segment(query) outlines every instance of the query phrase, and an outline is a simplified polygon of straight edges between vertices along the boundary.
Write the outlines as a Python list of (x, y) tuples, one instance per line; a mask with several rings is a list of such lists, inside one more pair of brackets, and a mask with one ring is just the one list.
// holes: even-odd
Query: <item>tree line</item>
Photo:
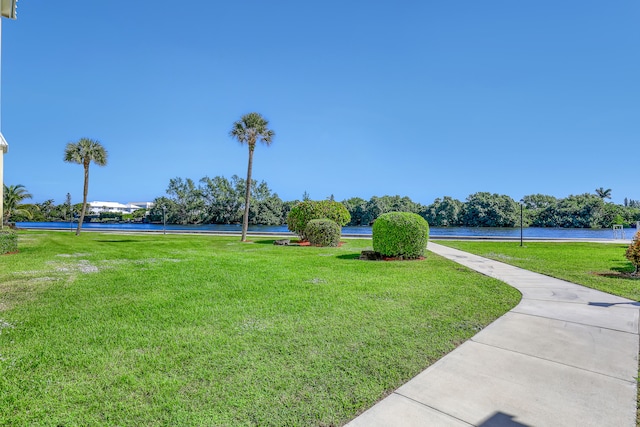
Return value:
[[(486, 192), (478, 192), (470, 195), (463, 201), (447, 196), (435, 199), (430, 205), (422, 205), (405, 196), (374, 196), (367, 200), (357, 197), (341, 200), (351, 216), (349, 226), (369, 226), (381, 214), (389, 212), (414, 212), (425, 218), (431, 226), (446, 227), (515, 227), (520, 225), (520, 211), (522, 206), (523, 226), (544, 227), (590, 228), (608, 228), (615, 224), (631, 225), (640, 220), (640, 204), (628, 199), (624, 205), (611, 203), (597, 193), (573, 195), (563, 198), (540, 194), (527, 195), (519, 202), (508, 196)], [(130, 219), (143, 218), (151, 222), (162, 222), (164, 218), (168, 224), (242, 224), (245, 205), (246, 180), (234, 175), (229, 179), (222, 176), (211, 177), (205, 176), (198, 181), (177, 177), (170, 180), (165, 195), (154, 200), (154, 207), (147, 212), (142, 210), (126, 217)], [(73, 216), (78, 217), (83, 204), (72, 205), (69, 194), (64, 203), (57, 205), (51, 200), (34, 204), (19, 203), (31, 196), (22, 185), (5, 187), (5, 213), (11, 216), (4, 221), (67, 221)], [(284, 201), (263, 181), (252, 180), (248, 223), (252, 225), (284, 225), (289, 212), (300, 200)], [(309, 195), (305, 193), (302, 200), (309, 199)], [(106, 217), (110, 214), (102, 213)]]
[[(508, 196), (486, 192), (479, 192), (469, 195), (464, 202), (448, 196), (436, 199), (430, 205), (422, 205), (405, 196), (374, 196), (367, 200), (355, 197), (341, 201), (351, 216), (348, 226), (370, 226), (380, 214), (390, 212), (410, 212), (418, 214), (427, 220), (431, 226), (446, 227), (515, 227), (520, 225), (521, 215), (524, 227), (607, 228), (614, 224), (631, 225), (640, 220), (640, 205), (628, 203), (624, 206), (605, 201), (611, 195), (609, 190), (603, 193), (573, 195), (563, 198), (539, 194), (528, 195), (518, 202)], [(214, 178), (204, 177), (197, 184), (190, 179), (177, 178), (170, 180), (166, 197), (156, 198), (150, 217), (154, 221), (161, 221), (164, 207), (167, 222), (178, 224), (201, 224), (214, 223), (225, 224), (240, 223), (244, 207), (245, 181), (234, 174), (230, 180), (220, 176)], [(289, 211), (301, 200), (284, 201), (263, 182), (252, 181), (248, 222), (253, 225), (285, 225)], [(305, 193), (302, 200), (306, 200), (310, 197)]]

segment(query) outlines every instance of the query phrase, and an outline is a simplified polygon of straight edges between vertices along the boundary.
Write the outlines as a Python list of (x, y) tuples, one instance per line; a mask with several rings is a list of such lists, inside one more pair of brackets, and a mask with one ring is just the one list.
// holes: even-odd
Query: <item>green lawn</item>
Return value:
[(429, 253), (425, 261), (397, 262), (367, 262), (356, 259), (361, 250), (370, 248), (371, 240), (347, 240), (341, 248), (281, 247), (272, 245), (273, 239), (253, 238), (254, 243), (240, 243), (238, 237), (155, 235), (127, 235), (84, 233), (78, 237), (66, 232), (20, 232), (19, 254), (0, 256), (0, 424), (5, 425), (141, 425), (324, 426), (344, 424), (518, 303), (520, 294), (508, 286)]
[(634, 300), (640, 301), (640, 277), (632, 277), (628, 274), (634, 271), (633, 265), (624, 257), (628, 244), (595, 243), (583, 242), (525, 242), (524, 246), (520, 247), (518, 242), (456, 241), (438, 241), (438, 243), (537, 272)]

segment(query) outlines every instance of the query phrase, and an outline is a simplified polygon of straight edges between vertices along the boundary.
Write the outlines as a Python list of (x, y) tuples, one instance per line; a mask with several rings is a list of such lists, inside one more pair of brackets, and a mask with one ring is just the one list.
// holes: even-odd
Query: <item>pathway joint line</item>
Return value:
[[(601, 329), (614, 332), (621, 333), (638, 336), (640, 333), (638, 332), (632, 332), (624, 330), (616, 329), (604, 326), (597, 326), (578, 322), (570, 320), (562, 319), (534, 314), (516, 311), (517, 310), (517, 306), (505, 314), (509, 313), (513, 313), (524, 316), (529, 316), (544, 319), (559, 321), (571, 324)], [(472, 340), (476, 335), (469, 339)], [(487, 328), (485, 327), (483, 330)]]
[(448, 413), (429, 405), (410, 397), (395, 391), (391, 394), (394, 394), (415, 403), (423, 407), (428, 408), (441, 414), (445, 415), (445, 416), (456, 420), (466, 424), (472, 427), (476, 426), (460, 418), (454, 416)]
[(507, 348), (474, 340), (473, 337), (470, 340), (474, 343), (489, 347), (508, 352), (521, 355), (523, 356), (545, 361), (551, 363), (582, 371), (589, 372), (593, 374), (599, 375), (631, 384), (634, 384), (638, 381), (629, 380), (615, 376), (609, 375), (599, 372), (588, 369), (583, 368), (554, 360), (546, 358)]

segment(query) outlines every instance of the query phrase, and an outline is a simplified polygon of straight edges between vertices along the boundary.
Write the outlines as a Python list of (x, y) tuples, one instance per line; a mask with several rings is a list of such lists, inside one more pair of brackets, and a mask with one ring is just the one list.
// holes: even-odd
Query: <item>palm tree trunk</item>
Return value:
[(83, 197), (83, 201), (81, 213), (78, 224), (76, 235), (80, 235), (81, 230), (85, 215), (86, 210), (88, 190), (89, 174), (89, 165), (87, 162), (84, 166), (84, 180)]
[(248, 221), (250, 200), (252, 167), (253, 157), (253, 150), (255, 146), (249, 143), (249, 155), (247, 175), (246, 185), (245, 200), (245, 204), (243, 220), (242, 233), (241, 241), (246, 243), (246, 236), (248, 228)]

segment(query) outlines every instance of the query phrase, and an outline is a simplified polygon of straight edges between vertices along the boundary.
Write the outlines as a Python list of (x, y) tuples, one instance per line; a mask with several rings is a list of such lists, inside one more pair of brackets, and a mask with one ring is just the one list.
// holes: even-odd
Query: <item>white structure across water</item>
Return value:
[(102, 212), (122, 213), (126, 214), (130, 214), (139, 209), (149, 209), (153, 206), (153, 202), (138, 202), (123, 204), (118, 202), (100, 201), (94, 201), (87, 203), (90, 207), (90, 212), (98, 214)]

